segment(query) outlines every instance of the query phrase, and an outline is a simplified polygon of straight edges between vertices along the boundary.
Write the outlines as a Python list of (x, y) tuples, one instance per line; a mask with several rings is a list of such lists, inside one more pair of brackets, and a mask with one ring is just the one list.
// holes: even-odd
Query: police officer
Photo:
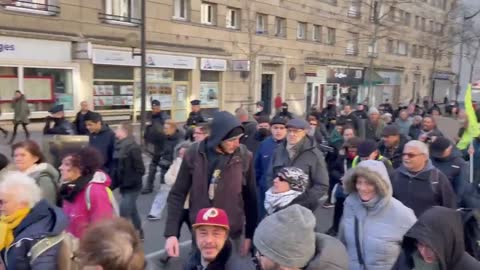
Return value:
[[(43, 131), (44, 135), (75, 135), (74, 131), (73, 126), (69, 121), (65, 119), (64, 110), (64, 106), (61, 104), (56, 105), (48, 111), (50, 115), (46, 117), (46, 122)], [(51, 127), (52, 122), (55, 124)]]
[(200, 105), (201, 101), (197, 99), (190, 102), (191, 106), (191, 111), (184, 127), (185, 131), (186, 131), (185, 138), (187, 140), (192, 140), (193, 142), (193, 136), (192, 138), (193, 133), (193, 129), (200, 123), (206, 122), (201, 113), (201, 110)]

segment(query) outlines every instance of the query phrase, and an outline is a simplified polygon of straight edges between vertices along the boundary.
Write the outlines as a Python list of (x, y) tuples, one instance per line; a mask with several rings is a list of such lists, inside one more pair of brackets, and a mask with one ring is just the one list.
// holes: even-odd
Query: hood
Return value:
[(348, 270), (349, 260), (345, 246), (337, 239), (328, 235), (324, 234), (316, 233), (316, 249), (315, 254), (313, 258), (309, 263), (305, 269), (306, 270)]
[(111, 178), (104, 172), (100, 170), (97, 170), (90, 181), (90, 183), (102, 184), (103, 185), (107, 187), (109, 187), (111, 183)]
[(448, 157), (441, 158), (437, 157), (431, 157), (431, 159), (437, 162), (449, 162), (454, 160), (458, 158), (462, 158), (463, 160), (463, 156), (459, 149), (454, 146), (451, 153)]
[(243, 127), (239, 121), (235, 116), (228, 112), (224, 111), (220, 111), (213, 114), (213, 120), (210, 126), (211, 130), (211, 135), (207, 138), (207, 142), (206, 144), (208, 148), (212, 149), (218, 146), (221, 142), (224, 137), (233, 129), (237, 127)]
[[(419, 178), (420, 175), (431, 170), (435, 168), (433, 165), (431, 160), (429, 159), (424, 169), (419, 172), (414, 174), (408, 171), (403, 164), (397, 169), (398, 171), (399, 172), (409, 177), (409, 178), (413, 178), (415, 177)], [(429, 174), (425, 174), (428, 175), (429, 177)]]
[(179, 143), (175, 146), (174, 150), (174, 154), (173, 158), (176, 159), (179, 155), (179, 150), (184, 147), (190, 148), (189, 147), (193, 144), (189, 141), (184, 141)]
[(16, 236), (36, 238), (37, 237), (42, 237), (45, 235), (51, 236), (60, 234), (68, 225), (68, 219), (60, 208), (51, 205), (44, 199), (39, 202), (32, 208), (30, 212), (20, 224), (14, 231), (14, 235)]
[(393, 193), (392, 188), (391, 181), (386, 168), (383, 162), (374, 160), (367, 160), (359, 163), (354, 169), (347, 172), (344, 179), (345, 193), (351, 193), (356, 192), (355, 181), (357, 177), (361, 176), (367, 179), (375, 185), (378, 194), (383, 198), (390, 199)]
[(404, 238), (402, 246), (409, 257), (415, 250), (417, 241), (422, 242), (431, 247), (440, 261), (441, 270), (455, 269), (453, 268), (461, 259), (465, 251), (464, 240), (463, 227), (461, 219), (460, 212), (447, 208), (438, 206), (434, 206), (422, 214), (418, 220), (406, 234)]
[(24, 172), (26, 174), (33, 178), (36, 178), (42, 174), (46, 174), (47, 175), (51, 178), (55, 180), (59, 180), (60, 176), (59, 172), (51, 165), (47, 163), (41, 163), (33, 166), (28, 169)]

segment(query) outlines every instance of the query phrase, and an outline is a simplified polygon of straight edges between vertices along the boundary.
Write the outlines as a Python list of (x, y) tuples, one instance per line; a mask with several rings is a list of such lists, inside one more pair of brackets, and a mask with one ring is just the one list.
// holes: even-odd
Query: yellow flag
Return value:
[(465, 131), (457, 145), (457, 147), (461, 150), (467, 149), (473, 139), (480, 135), (480, 127), (477, 121), (475, 110), (473, 107), (472, 98), (472, 87), (469, 83), (465, 96), (464, 101), (465, 107), (465, 111), (468, 121), (468, 126)]

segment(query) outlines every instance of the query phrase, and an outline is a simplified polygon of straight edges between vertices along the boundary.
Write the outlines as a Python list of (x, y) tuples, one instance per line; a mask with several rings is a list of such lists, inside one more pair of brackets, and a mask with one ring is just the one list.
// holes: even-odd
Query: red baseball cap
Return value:
[(215, 226), (222, 227), (228, 230), (230, 230), (228, 217), (226, 213), (223, 209), (215, 208), (211, 207), (213, 208), (204, 208), (199, 211), (197, 215), (195, 223), (191, 227), (196, 228), (200, 226)]

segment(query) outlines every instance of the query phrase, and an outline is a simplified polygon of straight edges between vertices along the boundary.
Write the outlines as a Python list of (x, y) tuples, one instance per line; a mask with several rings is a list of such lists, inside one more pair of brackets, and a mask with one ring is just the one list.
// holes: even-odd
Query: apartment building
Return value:
[[(442, 49), (442, 53), (432, 53), (440, 49), (428, 43), (435, 40), (437, 46), (448, 34), (445, 15), (454, 0), (422, 0), (389, 6), (378, 0), (146, 0), (147, 62), (147, 100), (158, 99), (176, 121), (185, 121), (189, 111), (189, 99), (200, 99), (206, 112), (218, 110), (233, 110), (241, 105), (251, 108), (256, 101), (263, 100), (269, 111), (278, 92), (289, 105), (292, 111), (301, 115), (313, 104), (324, 104), (327, 97), (356, 102), (365, 98), (369, 89), (374, 89), (373, 102), (377, 103), (388, 97), (392, 101), (403, 101), (431, 94), (432, 85), (442, 93), (448, 91), (451, 80), (450, 57), (440, 57), (450, 49)], [(22, 90), (30, 102), (32, 117), (44, 117), (48, 108), (54, 103), (64, 104), (68, 115), (73, 115), (82, 100), (90, 101), (94, 107), (112, 119), (132, 118), (140, 108), (140, 59), (138, 55), (141, 23), (140, 0), (35, 0), (13, 1), (0, 1), (0, 106), (3, 112), (2, 119), (11, 119), (12, 115), (9, 103), (16, 89)]]

